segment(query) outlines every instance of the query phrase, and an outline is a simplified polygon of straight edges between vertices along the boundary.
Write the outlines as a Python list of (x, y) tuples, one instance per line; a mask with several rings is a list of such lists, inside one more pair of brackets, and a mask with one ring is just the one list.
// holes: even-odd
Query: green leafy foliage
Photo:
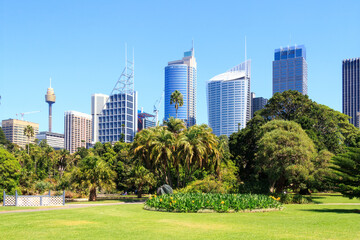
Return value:
[(219, 180), (215, 179), (215, 177), (211, 176), (207, 176), (207, 177), (201, 180), (197, 180), (190, 183), (184, 188), (179, 191), (182, 193), (223, 193), (221, 194), (227, 193), (227, 190), (223, 182)]
[(2, 199), (3, 191), (4, 190), (5, 190), (7, 194), (14, 194), (15, 190), (19, 190), (19, 184), (20, 172), (21, 166), (13, 155), (5, 150), (6, 149), (0, 149), (0, 199)]
[(287, 188), (292, 188), (295, 192), (302, 188), (306, 188), (306, 183), (313, 168), (312, 158), (314, 157), (315, 151), (314, 144), (304, 131), (302, 130), (300, 125), (291, 121), (277, 120), (273, 120), (264, 125), (262, 128), (265, 133), (258, 143), (259, 147), (256, 157), (257, 163), (260, 171), (266, 174), (270, 187), (270, 192), (281, 192)]
[(239, 194), (214, 194), (192, 193), (187, 193), (185, 194), (179, 193), (177, 194), (170, 194), (159, 196), (153, 196), (148, 199), (145, 204), (145, 208), (157, 210), (161, 210), (179, 212), (197, 212), (201, 210), (212, 210), (218, 212), (242, 211), (246, 210), (267, 209), (271, 208), (280, 209), (282, 205), (275, 199), (265, 195)]
[(355, 197), (360, 199), (360, 148), (348, 148), (346, 153), (339, 154), (333, 157), (333, 164), (332, 169), (334, 170), (335, 176), (333, 176), (332, 181), (338, 186), (338, 190), (345, 196), (351, 199)]

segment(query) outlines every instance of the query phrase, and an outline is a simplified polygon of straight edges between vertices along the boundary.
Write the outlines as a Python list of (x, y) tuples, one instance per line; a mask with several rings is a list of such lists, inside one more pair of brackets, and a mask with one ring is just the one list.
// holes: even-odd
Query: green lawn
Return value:
[(360, 206), (339, 205), (335, 206), (311, 204), (305, 205), (286, 205), (283, 211), (259, 213), (206, 213), (202, 214), (190, 213), (173, 213), (145, 211), (142, 204), (123, 204), (125, 205), (91, 207), (41, 212), (18, 213), (0, 214), (0, 239), (138, 239), (360, 239)]
[(350, 199), (346, 197), (344, 197), (339, 193), (315, 193), (317, 194), (312, 194), (311, 197), (313, 202), (316, 203), (322, 204), (323, 203), (360, 203), (360, 199), (356, 198)]

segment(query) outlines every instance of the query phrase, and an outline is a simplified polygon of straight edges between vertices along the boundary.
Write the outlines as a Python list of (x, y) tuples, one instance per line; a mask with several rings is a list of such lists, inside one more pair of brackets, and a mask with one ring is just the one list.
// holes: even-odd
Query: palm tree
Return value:
[(164, 121), (164, 125), (166, 126), (168, 130), (176, 134), (178, 134), (182, 131), (186, 129), (185, 123), (180, 119), (176, 119), (176, 118), (171, 117), (167, 120), (169, 121)]
[(24, 130), (24, 135), (28, 137), (28, 155), (29, 153), (29, 147), (30, 141), (30, 137), (33, 137), (34, 135), (34, 130), (32, 126), (28, 125), (27, 125)]
[(89, 201), (96, 201), (96, 192), (97, 188), (106, 188), (110, 189), (116, 186), (115, 185), (114, 180), (116, 176), (116, 172), (112, 170), (108, 164), (99, 156), (88, 156), (80, 160), (78, 167), (75, 168), (72, 175), (72, 182), (77, 183), (81, 187), (85, 188), (89, 188), (90, 193), (89, 196)]
[(176, 139), (173, 133), (169, 131), (164, 127), (160, 127), (158, 130), (154, 131), (154, 136), (151, 140), (150, 145), (151, 152), (150, 153), (150, 159), (153, 166), (157, 166), (160, 168), (160, 172), (166, 183), (171, 186), (172, 184), (170, 173), (170, 169), (172, 164), (173, 156), (175, 149), (175, 141)]
[(183, 101), (183, 97), (182, 93), (177, 90), (176, 90), (171, 94), (170, 99), (170, 105), (175, 104), (176, 113), (176, 117), (177, 119), (177, 115), (178, 109), (179, 107), (183, 106), (184, 102)]

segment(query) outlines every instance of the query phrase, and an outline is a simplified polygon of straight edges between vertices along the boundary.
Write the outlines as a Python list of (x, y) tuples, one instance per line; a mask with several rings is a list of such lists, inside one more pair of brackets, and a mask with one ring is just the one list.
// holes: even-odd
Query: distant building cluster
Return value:
[[(52, 132), (52, 106), (55, 102), (56, 97), (50, 81), (50, 86), (47, 90), (45, 100), (49, 107), (49, 127), (48, 131), (39, 132), (39, 124), (17, 119), (2, 120), (2, 128), (7, 140), (24, 148), (29, 142), (44, 141), (55, 149), (67, 149), (72, 154), (82, 147), (87, 148), (91, 147), (97, 142), (104, 143), (108, 142), (113, 143), (118, 141), (132, 142), (137, 132), (161, 124), (158, 120), (159, 107), (161, 100), (155, 103), (153, 113), (148, 113), (138, 109), (138, 94), (134, 89), (134, 69), (133, 62), (127, 61), (125, 68), (115, 87), (110, 95), (96, 93), (91, 96), (91, 115), (75, 111), (65, 111), (64, 116), (64, 134)], [(245, 61), (223, 73), (216, 75), (206, 82), (206, 87), (208, 118), (209, 125), (217, 136), (224, 135), (228, 136), (246, 127), (247, 122), (253, 117), (256, 112), (264, 108), (269, 100), (263, 97), (256, 97), (254, 92), (251, 92), (251, 61), (245, 57)], [(164, 120), (174, 117), (181, 119), (189, 127), (196, 125), (197, 91), (197, 66), (194, 47), (189, 51), (185, 51), (182, 59), (168, 62), (164, 70)], [(308, 94), (308, 69), (306, 57), (306, 49), (304, 45), (297, 45), (275, 49), (272, 65), (272, 94), (279, 93), (288, 90), (295, 90), (305, 95)], [(360, 57), (342, 60), (342, 103), (343, 113), (351, 117), (350, 122), (360, 129)], [(180, 92), (183, 98), (183, 105), (176, 110), (174, 104), (170, 103), (171, 94), (176, 90)], [(29, 125), (34, 129), (34, 135), (29, 138), (24, 134), (24, 129)]]

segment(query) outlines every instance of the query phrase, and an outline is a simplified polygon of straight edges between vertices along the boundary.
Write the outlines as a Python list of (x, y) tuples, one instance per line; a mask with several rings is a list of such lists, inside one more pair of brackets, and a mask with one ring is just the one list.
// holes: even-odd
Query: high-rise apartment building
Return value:
[(250, 71), (251, 67), (251, 61), (247, 60), (246, 62), (236, 66), (228, 71), (214, 77), (207, 82), (207, 94), (208, 118), (209, 126), (213, 129), (213, 133), (218, 136), (223, 135), (229, 136), (240, 129), (245, 128), (251, 113), (251, 98), (249, 90), (250, 79), (251, 77)]
[(251, 117), (253, 117), (255, 112), (264, 108), (268, 101), (268, 99), (261, 97), (257, 97), (256, 98), (255, 93), (251, 93), (251, 105), (252, 109), (251, 113)]
[(36, 137), (40, 142), (44, 140), (45, 140), (47, 144), (56, 150), (64, 149), (64, 134), (57, 133), (44, 131), (36, 135)]
[(102, 113), (102, 110), (106, 108), (106, 103), (108, 100), (109, 96), (104, 94), (100, 94), (96, 93), (91, 96), (91, 105), (92, 125), (92, 142), (95, 143), (99, 141), (99, 117)]
[(111, 95), (108, 102), (106, 103), (106, 107), (102, 110), (102, 114), (99, 118), (99, 140), (101, 143), (112, 142), (116, 142), (122, 140), (122, 136), (124, 136), (124, 142), (132, 142), (137, 131), (137, 91), (127, 93), (122, 93)]
[(273, 95), (277, 92), (282, 92), (288, 90), (295, 90), (305, 95), (307, 94), (308, 87), (307, 84), (307, 69), (306, 54), (306, 50), (304, 45), (300, 45), (298, 46), (294, 46), (277, 49), (275, 51), (273, 65)]
[[(9, 119), (7, 120), (2, 120), (2, 128), (5, 135), (6, 139), (12, 143), (16, 144), (19, 146), (24, 148), (28, 142), (33, 143), (34, 143), (36, 135), (38, 134), (39, 130), (39, 124), (31, 122), (21, 120), (13, 119)], [(24, 130), (28, 125), (32, 126), (34, 130), (34, 136), (29, 138), (25, 135), (24, 134)]]
[(92, 119), (91, 115), (79, 112), (73, 111), (66, 111), (64, 115), (64, 133), (65, 148), (71, 153), (75, 152), (81, 147), (86, 147), (91, 144), (92, 134)]
[(164, 115), (165, 121), (171, 117), (176, 117), (176, 112), (174, 104), (170, 105), (170, 97), (172, 93), (176, 90), (182, 93), (183, 97), (183, 106), (178, 108), (177, 118), (184, 120), (187, 126), (192, 126), (196, 124), (196, 109), (197, 69), (197, 65), (194, 53), (194, 48), (184, 53), (184, 57), (180, 60), (173, 61), (169, 62), (167, 67), (165, 67), (165, 117)]
[(359, 128), (360, 126), (359, 122), (360, 112), (360, 58), (355, 58), (351, 59), (347, 59), (342, 61), (342, 89), (343, 93), (342, 95), (343, 99), (343, 103), (342, 107), (343, 113), (351, 117), (350, 122), (354, 125)]

